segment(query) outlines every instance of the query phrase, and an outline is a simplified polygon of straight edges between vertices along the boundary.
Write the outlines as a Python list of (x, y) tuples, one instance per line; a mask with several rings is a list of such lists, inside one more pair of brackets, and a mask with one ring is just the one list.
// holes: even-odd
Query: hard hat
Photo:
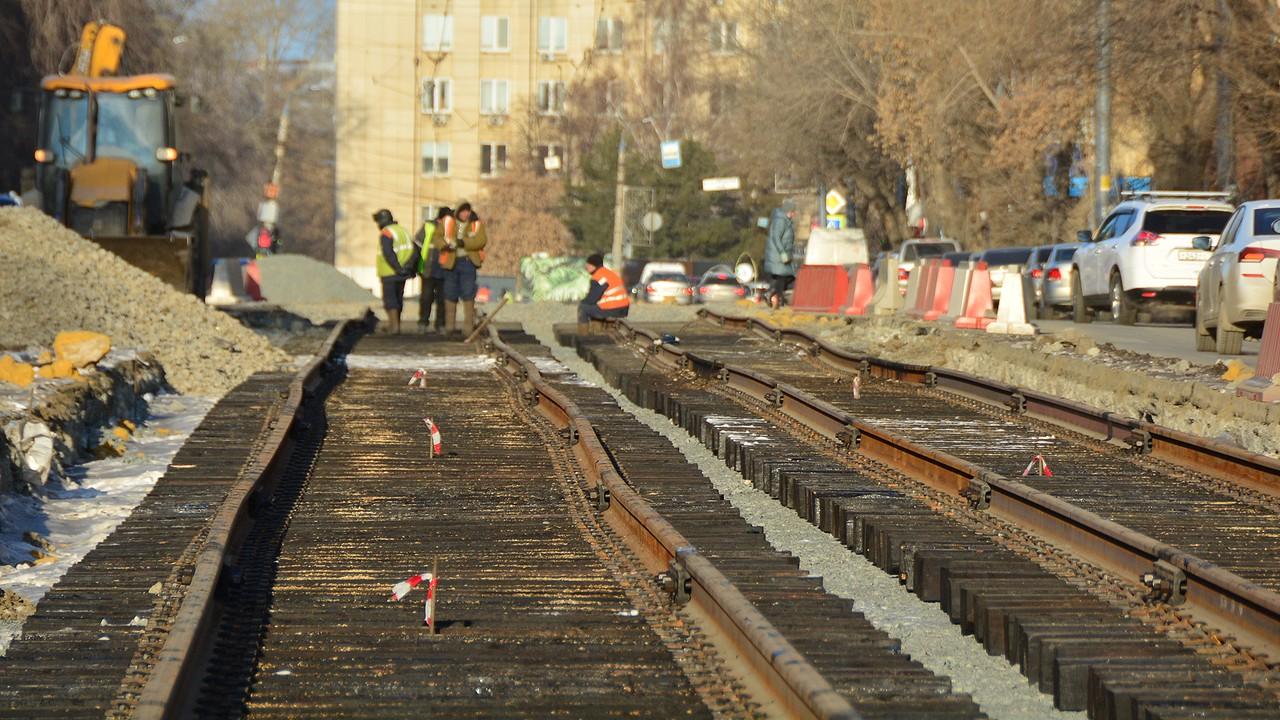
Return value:
[(380, 228), (394, 223), (394, 219), (390, 210), (384, 208), (375, 212), (372, 217)]

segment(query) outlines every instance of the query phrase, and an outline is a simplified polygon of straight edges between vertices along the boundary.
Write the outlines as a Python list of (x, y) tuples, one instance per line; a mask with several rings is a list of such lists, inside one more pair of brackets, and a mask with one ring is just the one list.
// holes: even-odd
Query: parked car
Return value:
[(707, 271), (696, 285), (693, 295), (695, 302), (706, 302), (729, 301), (745, 298), (747, 294), (747, 290), (731, 272), (717, 272)]
[(942, 256), (943, 262), (949, 262), (953, 267), (957, 267), (964, 262), (971, 262), (973, 259), (973, 254), (969, 252), (949, 252)]
[(639, 282), (640, 285), (646, 285), (652, 276), (658, 273), (667, 274), (685, 274), (685, 266), (682, 262), (666, 261), (650, 261), (645, 264), (641, 271)]
[(647, 281), (637, 286), (637, 297), (645, 302), (658, 303), (692, 304), (693, 300), (693, 286), (688, 277), (683, 273), (657, 272), (650, 275)]
[[(897, 257), (899, 263), (898, 268), (898, 284), (900, 294), (905, 294), (910, 274), (914, 269), (919, 261), (928, 258), (939, 258), (948, 253), (961, 251), (956, 241), (948, 239), (913, 239), (904, 241), (899, 248), (880, 257)], [(878, 277), (878, 272), (873, 276)]]
[(1016, 274), (1021, 272), (1029, 264), (1033, 249), (1025, 247), (1005, 247), (985, 250), (980, 257), (980, 261), (986, 263), (988, 267), (992, 284), (992, 300), (999, 300), (1002, 294), (1002, 288), (1006, 274), (1011, 273)]
[(1216, 243), (1205, 236), (1193, 238), (1194, 249), (1213, 252), (1198, 275), (1196, 298), (1196, 349), (1227, 355), (1240, 354), (1244, 337), (1261, 337), (1269, 303), (1273, 301), (1277, 280), (1277, 260), (1280, 256), (1280, 199), (1245, 202), (1235, 210)]
[(1072, 243), (1051, 246), (1048, 258), (1042, 262), (1038, 268), (1040, 272), (1038, 279), (1034, 280), (1038, 285), (1037, 300), (1037, 314), (1040, 319), (1058, 319), (1071, 305), (1072, 258), (1079, 245)]
[(1076, 322), (1091, 322), (1093, 309), (1105, 309), (1114, 323), (1132, 325), (1139, 313), (1170, 309), (1191, 311), (1196, 305), (1195, 290), (1200, 271), (1210, 256), (1210, 251), (1192, 244), (1196, 238), (1205, 237), (1200, 246), (1213, 247), (1232, 214), (1233, 206), (1221, 200), (1224, 196), (1207, 193), (1160, 193), (1150, 192), (1122, 202), (1109, 214), (1095, 235), (1083, 230), (1078, 235), (1082, 245), (1074, 255), (1072, 284), (1073, 318)]

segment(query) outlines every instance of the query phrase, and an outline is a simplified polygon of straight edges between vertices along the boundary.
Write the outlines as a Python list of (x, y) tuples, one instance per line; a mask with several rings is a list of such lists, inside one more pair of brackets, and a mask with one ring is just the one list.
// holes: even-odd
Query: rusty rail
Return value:
[[(1006, 478), (949, 454), (919, 444), (861, 420), (809, 394), (745, 368), (736, 367), (662, 342), (659, 335), (621, 320), (607, 325), (624, 340), (651, 354), (650, 363), (673, 369), (692, 371), (704, 379), (716, 381), (769, 405), (814, 431), (852, 450), (884, 463), (939, 490), (967, 500), (970, 505), (1031, 530), (1118, 575), (1170, 590), (1213, 627), (1235, 634), (1254, 649), (1274, 656), (1280, 649), (1280, 596), (1198, 557), (1120, 525), (1015, 480)], [(868, 371), (880, 376), (922, 382), (937, 371), (927, 367), (884, 362), (826, 347), (807, 334), (774, 328), (755, 320), (745, 320), (744, 326), (781, 340), (788, 337), (803, 339), (812, 352), (828, 352), (852, 372)], [(1003, 386), (973, 378), (994, 396)], [(1079, 405), (1041, 396), (1066, 408)], [(1143, 428), (1124, 425), (1120, 417), (1115, 424), (1135, 430)]]
[(668, 573), (677, 594), (686, 597), (747, 662), (759, 681), (781, 702), (789, 717), (857, 719), (860, 715), (757, 609), (705, 556), (625, 482), (615, 467), (587, 418), (568, 397), (543, 380), (535, 365), (501, 341), (496, 330), (491, 328), (487, 346), (499, 357), (499, 366), (522, 384), (526, 400), (561, 429), (586, 477), (596, 485), (597, 498), (607, 520), (628, 542), (651, 570)]
[(233, 540), (246, 521), (252, 496), (288, 459), (292, 436), (305, 403), (322, 383), (344, 339), (366, 325), (367, 319), (341, 321), (331, 332), (317, 355), (297, 372), (289, 387), (289, 393), (259, 453), (242, 479), (231, 487), (209, 526), (207, 538), (196, 559), (188, 589), (138, 702), (134, 717), (144, 720), (181, 716), (186, 691), (193, 685), (189, 681), (215, 616), (216, 594)]
[(845, 372), (868, 372), (873, 376), (938, 387), (975, 399), (1053, 421), (1070, 428), (1134, 447), (1157, 458), (1262, 492), (1280, 496), (1280, 461), (1220, 442), (1032, 390), (1009, 385), (951, 369), (902, 363), (839, 349), (802, 330), (776, 327), (761, 319), (727, 315), (708, 309), (700, 309), (699, 316), (719, 326), (749, 331), (777, 341), (793, 343), (805, 348), (824, 364)]

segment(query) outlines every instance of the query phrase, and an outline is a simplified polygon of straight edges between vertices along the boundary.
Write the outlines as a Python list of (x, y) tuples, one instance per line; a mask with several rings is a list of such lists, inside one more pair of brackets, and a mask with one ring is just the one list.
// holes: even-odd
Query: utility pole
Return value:
[(623, 257), (623, 248), (625, 232), (625, 210), (624, 206), (625, 192), (625, 135), (624, 128), (619, 125), (619, 133), (615, 196), (615, 203), (612, 246), (613, 269), (621, 272), (625, 264)]
[(1095, 228), (1101, 225), (1106, 213), (1111, 186), (1111, 86), (1110, 67), (1111, 63), (1110, 0), (1099, 0), (1099, 47), (1098, 80), (1095, 116), (1095, 191), (1094, 224)]
[(1215, 53), (1218, 65), (1216, 72), (1216, 117), (1214, 143), (1215, 166), (1214, 189), (1228, 191), (1234, 183), (1233, 110), (1233, 90), (1231, 82), (1223, 65), (1230, 21), (1230, 8), (1226, 0), (1218, 0), (1217, 7), (1218, 13), (1215, 42)]

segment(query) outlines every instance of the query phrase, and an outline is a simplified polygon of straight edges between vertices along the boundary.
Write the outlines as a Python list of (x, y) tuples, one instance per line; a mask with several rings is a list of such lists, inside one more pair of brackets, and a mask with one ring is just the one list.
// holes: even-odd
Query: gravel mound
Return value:
[(169, 384), (184, 394), (219, 397), (256, 371), (275, 369), (289, 362), (286, 355), (229, 316), (215, 310), (138, 269), (31, 208), (0, 208), (0, 347), (49, 346), (59, 330), (90, 330), (110, 335), (115, 346), (150, 351), (163, 364)]
[(333, 266), (302, 255), (277, 255), (259, 259), (257, 263), (260, 273), (260, 285), (263, 296), (270, 303), (283, 304), (373, 303), (375, 299), (371, 293), (340, 272)]

